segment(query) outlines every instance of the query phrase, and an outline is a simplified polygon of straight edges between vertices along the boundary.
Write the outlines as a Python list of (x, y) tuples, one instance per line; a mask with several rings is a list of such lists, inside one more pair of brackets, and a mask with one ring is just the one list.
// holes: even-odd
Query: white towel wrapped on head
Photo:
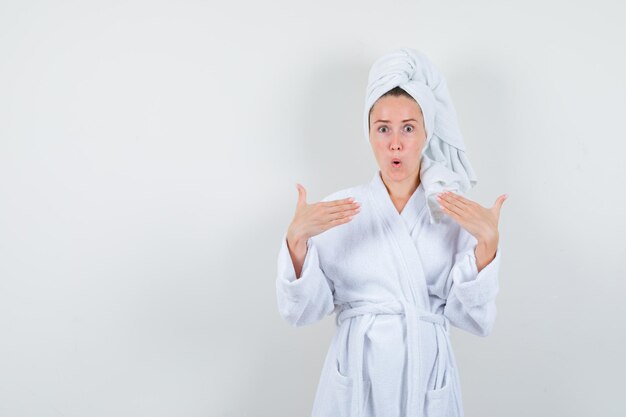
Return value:
[(377, 59), (370, 69), (366, 94), (364, 118), (365, 136), (369, 143), (369, 112), (374, 103), (384, 94), (394, 88), (399, 86), (412, 96), (421, 107), (427, 136), (421, 159), (420, 176), (426, 194), (431, 223), (438, 223), (444, 214), (436, 198), (437, 193), (447, 190), (457, 193), (465, 193), (477, 183), (477, 178), (465, 153), (465, 147), (458, 123), (456, 112), (450, 97), (445, 79), (435, 66), (423, 53), (411, 48), (399, 48)]

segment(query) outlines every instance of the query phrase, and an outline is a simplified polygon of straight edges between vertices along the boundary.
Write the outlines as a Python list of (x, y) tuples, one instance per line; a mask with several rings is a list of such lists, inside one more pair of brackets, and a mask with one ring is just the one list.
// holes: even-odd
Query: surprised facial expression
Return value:
[(426, 140), (426, 133), (421, 109), (417, 102), (411, 98), (404, 96), (383, 96), (375, 103), (370, 114), (370, 125), (369, 138), (373, 151), (381, 172), (394, 181), (402, 182), (408, 179), (412, 180), (419, 175), (421, 154)]

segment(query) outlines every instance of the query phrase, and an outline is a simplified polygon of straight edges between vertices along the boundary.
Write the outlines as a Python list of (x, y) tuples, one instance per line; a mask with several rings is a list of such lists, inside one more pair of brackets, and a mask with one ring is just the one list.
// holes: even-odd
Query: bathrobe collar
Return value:
[(401, 259), (403, 259), (402, 277), (400, 277), (400, 283), (407, 301), (416, 307), (424, 310), (428, 310), (430, 303), (420, 254), (412, 237), (412, 233), (420, 217), (427, 212), (426, 207), (425, 195), (422, 187), (418, 186), (403, 209), (399, 214), (393, 203), (380, 174), (380, 170), (377, 170), (370, 184), (370, 193), (376, 210), (382, 223), (388, 227), (390, 235), (397, 243), (396, 248)]
[(396, 217), (400, 217), (404, 222), (409, 233), (412, 233), (418, 218), (422, 214), (423, 210), (426, 206), (426, 201), (424, 188), (421, 181), (416, 189), (407, 202), (401, 213), (398, 212), (381, 177), (380, 169), (377, 169), (371, 182), (372, 188), (377, 200), (383, 204), (383, 209), (386, 215)]

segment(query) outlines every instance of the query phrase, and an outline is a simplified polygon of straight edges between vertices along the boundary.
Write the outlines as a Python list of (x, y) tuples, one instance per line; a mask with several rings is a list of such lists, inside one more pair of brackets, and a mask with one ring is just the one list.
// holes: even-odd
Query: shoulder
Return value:
[[(363, 216), (357, 216), (353, 221), (332, 227), (319, 234), (312, 237), (312, 240), (320, 247), (318, 248), (328, 250), (331, 254), (337, 246), (341, 246), (345, 239), (349, 239), (356, 229), (353, 228)], [(325, 196), (321, 201), (326, 202), (345, 199), (351, 197), (356, 201), (364, 205), (366, 200), (367, 187), (365, 183), (353, 186), (344, 188), (333, 192)]]
[(367, 189), (367, 184), (360, 184), (353, 186), (344, 188), (333, 192), (325, 196), (321, 201), (325, 202), (343, 199), (347, 198), (352, 197), (357, 201), (363, 200), (365, 194)]

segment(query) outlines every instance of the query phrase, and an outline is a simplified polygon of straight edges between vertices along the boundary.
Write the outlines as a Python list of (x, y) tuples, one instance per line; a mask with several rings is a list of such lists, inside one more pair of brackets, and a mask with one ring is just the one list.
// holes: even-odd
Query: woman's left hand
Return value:
[(465, 229), (475, 237), (479, 243), (490, 244), (488, 246), (497, 247), (499, 237), (498, 228), (501, 207), (507, 197), (507, 194), (500, 195), (493, 206), (489, 208), (484, 207), (479, 204), (460, 195), (449, 191), (437, 194), (437, 198), (444, 212), (450, 216)]
[(475, 202), (452, 192), (447, 191), (442, 193), (438, 194), (437, 198), (443, 211), (450, 216), (466, 230), (474, 236), (478, 242), (474, 250), (478, 273), (487, 266), (495, 257), (499, 241), (498, 222), (499, 222), (500, 210), (504, 201), (508, 196), (504, 194), (498, 197), (494, 205), (490, 208), (486, 208)]

